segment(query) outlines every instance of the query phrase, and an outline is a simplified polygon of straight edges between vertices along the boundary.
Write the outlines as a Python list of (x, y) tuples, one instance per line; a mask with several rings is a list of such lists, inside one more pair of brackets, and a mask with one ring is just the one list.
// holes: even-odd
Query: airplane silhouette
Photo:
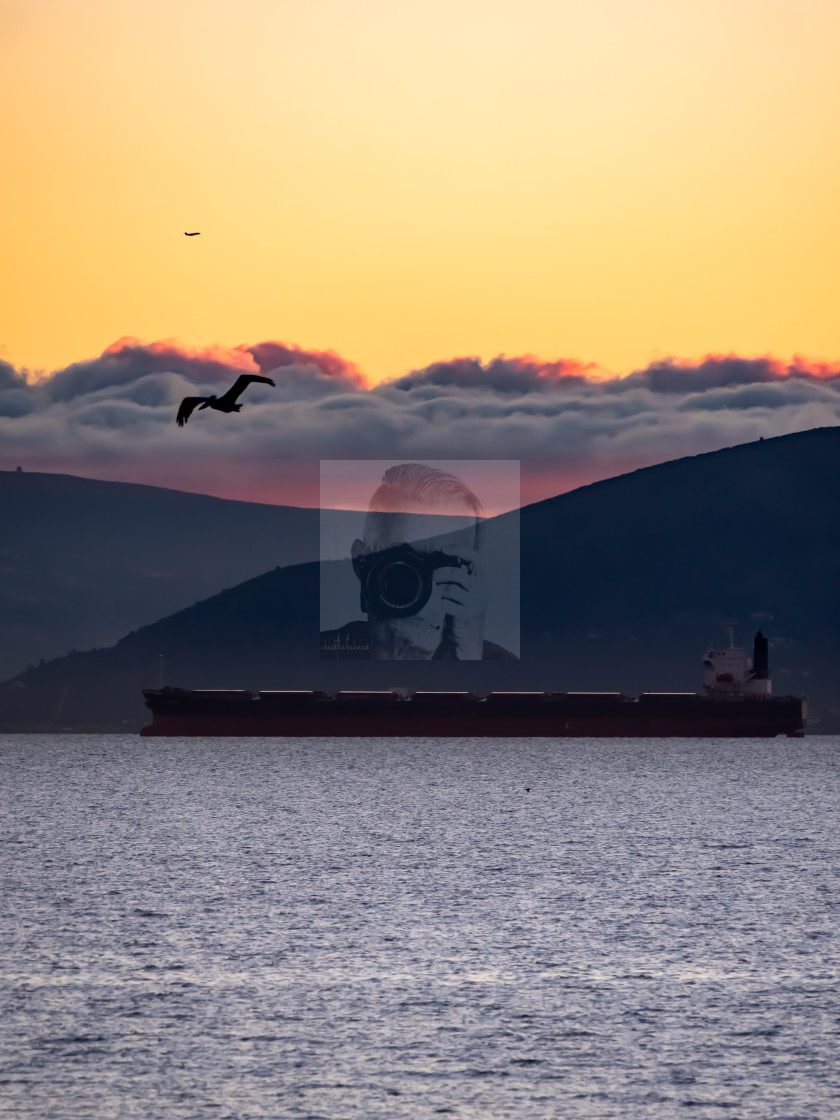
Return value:
[(241, 374), (228, 391), (218, 398), (214, 395), (207, 397), (188, 397), (183, 399), (177, 412), (177, 424), (182, 427), (188, 420), (190, 416), (198, 405), (200, 409), (209, 408), (226, 413), (239, 412), (242, 406), (235, 401), (248, 385), (254, 382), (265, 383), (274, 386), (275, 382), (269, 378), (258, 375)]
[(195, 231), (197, 232), (185, 232), (185, 234), (183, 235), (190, 237), (200, 235), (200, 231)]

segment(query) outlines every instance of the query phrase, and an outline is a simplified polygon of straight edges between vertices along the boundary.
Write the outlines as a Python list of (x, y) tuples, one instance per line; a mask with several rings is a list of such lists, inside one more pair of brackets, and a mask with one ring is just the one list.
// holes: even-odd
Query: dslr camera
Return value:
[(409, 544), (401, 544), (353, 558), (353, 566), (361, 584), (361, 610), (378, 618), (402, 618), (417, 614), (428, 603), (433, 587), (433, 573), (441, 567), (465, 567), (471, 570), (471, 561), (437, 550), (427, 553), (418, 552)]

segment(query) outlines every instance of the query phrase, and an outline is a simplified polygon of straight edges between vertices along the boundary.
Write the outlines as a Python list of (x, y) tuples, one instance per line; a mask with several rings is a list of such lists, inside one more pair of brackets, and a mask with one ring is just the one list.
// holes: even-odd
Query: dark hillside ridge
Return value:
[(115, 643), (123, 634), (273, 567), (315, 559), (318, 554), (318, 510), (227, 500), (144, 485), (94, 480), (66, 475), (0, 471), (0, 572), (0, 680), (44, 658), (55, 657), (70, 650)]
[(722, 641), (724, 620), (737, 620), (739, 642), (748, 644), (759, 625), (769, 637), (775, 695), (808, 695), (810, 732), (840, 730), (840, 428), (829, 428), (761, 441), (643, 469), (526, 507), (521, 513), (522, 567), (522, 662), (323, 662), (318, 659), (319, 565), (303, 564), (267, 573), (125, 637), (114, 648), (66, 657), (24, 674), (0, 688), (0, 727), (124, 727), (138, 730), (146, 720), (139, 689), (157, 686), (159, 653), (165, 653), (165, 684), (202, 688), (378, 688), (615, 690), (636, 694), (645, 690), (694, 690), (700, 687), (702, 653), (711, 642)]

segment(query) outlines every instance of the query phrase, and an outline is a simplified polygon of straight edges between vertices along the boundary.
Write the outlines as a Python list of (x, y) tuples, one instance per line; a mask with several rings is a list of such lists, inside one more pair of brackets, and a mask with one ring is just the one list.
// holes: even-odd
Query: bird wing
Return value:
[(177, 425), (183, 427), (196, 407), (208, 399), (203, 397), (188, 397), (183, 399), (179, 407), (177, 415)]
[(274, 386), (275, 382), (270, 378), (258, 375), (248, 374), (241, 374), (231, 388), (219, 399), (231, 404), (238, 398), (248, 385), (254, 382), (265, 383)]
[(184, 235), (190, 237), (200, 235), (200, 231), (192, 232), (186, 232), (186, 230)]

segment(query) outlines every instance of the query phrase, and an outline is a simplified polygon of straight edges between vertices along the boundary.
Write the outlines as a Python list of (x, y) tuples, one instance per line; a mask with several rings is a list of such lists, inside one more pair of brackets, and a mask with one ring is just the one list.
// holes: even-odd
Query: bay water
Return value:
[(146, 739), (131, 735), (0, 735), (0, 1114), (44, 1120), (119, 1118), (486, 1118), (823, 1118), (840, 1117), (840, 738), (792, 740)]

